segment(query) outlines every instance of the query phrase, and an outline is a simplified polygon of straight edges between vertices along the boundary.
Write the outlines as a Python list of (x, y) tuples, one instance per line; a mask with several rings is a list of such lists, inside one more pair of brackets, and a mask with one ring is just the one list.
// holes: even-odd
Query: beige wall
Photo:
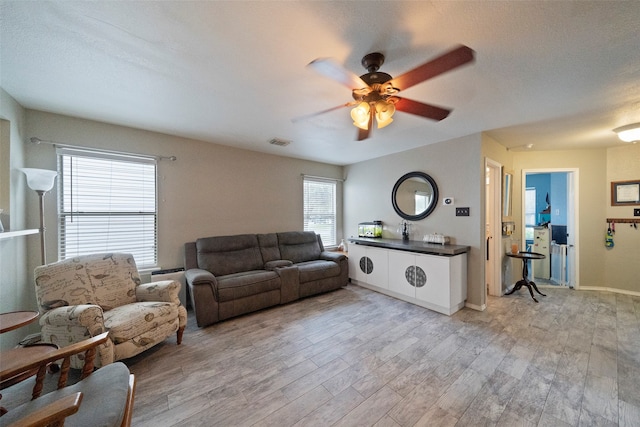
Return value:
[(575, 168), (579, 170), (579, 240), (578, 244), (579, 252), (579, 287), (604, 286), (606, 275), (604, 261), (605, 250), (604, 243), (604, 233), (606, 229), (605, 216), (607, 201), (606, 183), (607, 177), (607, 151), (603, 149), (592, 149), (588, 150), (514, 152), (514, 214), (517, 221), (522, 222), (522, 170), (552, 168), (556, 169), (569, 168)]
[[(615, 288), (633, 292), (640, 293), (640, 223), (637, 228), (633, 228), (628, 224), (615, 224), (614, 248), (603, 248), (604, 265), (605, 269), (604, 286), (611, 288)], [(606, 195), (606, 218), (633, 218), (633, 208), (640, 208), (640, 205), (630, 206), (611, 206), (610, 199), (611, 194), (610, 181), (617, 181), (640, 180), (640, 144), (631, 144), (607, 150), (607, 178), (604, 184)], [(604, 239), (604, 222), (601, 227), (602, 239)], [(640, 221), (640, 216), (634, 218)]]
[[(177, 157), (176, 161), (162, 160), (158, 162), (159, 263), (162, 268), (182, 266), (183, 244), (196, 238), (217, 235), (298, 230), (303, 229), (302, 174), (342, 178), (343, 167), (265, 154), (140, 130), (30, 110), (27, 110), (27, 136), (68, 144), (138, 153)], [(56, 169), (55, 147), (48, 144), (27, 144), (27, 155), (29, 166)], [(57, 194), (52, 190), (47, 207), (47, 223), (52, 224), (47, 243), (48, 259), (57, 259), (57, 246), (55, 201)], [(29, 224), (37, 224), (37, 209), (30, 209)]]
[[(440, 195), (437, 206), (431, 215), (423, 220), (415, 222), (411, 240), (421, 240), (424, 234), (435, 232), (451, 236), (452, 243), (471, 246), (468, 262), (468, 303), (479, 308), (484, 304), (483, 219), (481, 197), (484, 180), (484, 161), (480, 160), (481, 136), (477, 134), (415, 149), (351, 165), (346, 167), (346, 180), (344, 184), (344, 214), (345, 234), (349, 236), (357, 236), (357, 223), (381, 219), (384, 223), (383, 238), (401, 238), (401, 234), (397, 231), (401, 219), (394, 211), (391, 200), (391, 193), (394, 185), (401, 176), (412, 171), (420, 171), (429, 174), (436, 182)], [(455, 207), (470, 207), (470, 217), (455, 217)], [(442, 197), (454, 197), (455, 206), (442, 206)]]
[[(25, 201), (28, 190), (24, 176), (17, 168), (24, 167), (24, 110), (10, 95), (0, 88), (0, 119), (2, 119), (0, 134), (0, 202), (0, 206), (4, 211), (2, 218), (5, 229), (19, 230), (25, 228)], [(29, 280), (29, 271), (26, 246), (28, 242), (39, 242), (37, 235), (0, 239), (0, 312), (20, 310), (32, 310), (36, 309), (34, 288)], [(37, 330), (37, 325), (32, 326), (0, 335), (0, 349), (12, 348), (22, 337)], [(37, 222), (33, 228), (39, 227)]]

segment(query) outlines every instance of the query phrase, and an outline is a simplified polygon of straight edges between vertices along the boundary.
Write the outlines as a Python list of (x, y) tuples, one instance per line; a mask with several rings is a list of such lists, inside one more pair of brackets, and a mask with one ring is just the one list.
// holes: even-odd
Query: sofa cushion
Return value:
[(256, 271), (249, 271), (218, 277), (218, 288), (219, 302), (226, 302), (274, 290), (280, 290), (280, 279), (278, 274), (274, 271), (258, 270)]
[(265, 263), (282, 259), (278, 245), (278, 238), (276, 233), (270, 233), (268, 234), (258, 234), (258, 240), (263, 260)]
[(216, 276), (222, 276), (236, 273), (263, 269), (264, 264), (258, 243), (258, 237), (254, 234), (244, 234), (246, 235), (224, 236), (201, 238), (196, 241), (198, 265), (201, 269), (209, 271)]
[(309, 261), (295, 264), (299, 271), (299, 280), (301, 284), (333, 277), (339, 276), (341, 271), (339, 265), (333, 261), (317, 260), (315, 261)]
[(110, 332), (110, 336), (113, 342), (117, 344), (127, 341), (153, 329), (158, 327), (158, 325), (166, 323), (171, 319), (177, 319), (178, 315), (178, 306), (174, 304), (166, 302), (139, 302), (125, 305), (104, 312), (104, 320), (105, 326)]
[(321, 250), (317, 235), (313, 232), (285, 232), (283, 233), (277, 233), (278, 239), (278, 243), (280, 251), (280, 255), (282, 259), (291, 260), (293, 263), (297, 263), (319, 259), (320, 257)]

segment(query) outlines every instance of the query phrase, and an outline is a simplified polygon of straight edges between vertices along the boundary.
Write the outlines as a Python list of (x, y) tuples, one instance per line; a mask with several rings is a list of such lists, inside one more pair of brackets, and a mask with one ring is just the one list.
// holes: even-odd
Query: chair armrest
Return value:
[(322, 251), (320, 255), (320, 259), (331, 261), (338, 262), (343, 259), (347, 259), (345, 255), (341, 253), (328, 251)]
[(103, 310), (99, 305), (85, 304), (86, 305), (65, 306), (52, 309), (43, 314), (39, 320), (40, 325), (65, 326), (85, 326), (89, 331), (91, 336), (97, 335), (105, 331), (104, 323)]
[(55, 401), (31, 413), (7, 426), (8, 427), (41, 427), (53, 425), (63, 425), (65, 418), (76, 413), (79, 409), (83, 396), (82, 392), (76, 392)]
[(93, 349), (97, 346), (105, 343), (108, 339), (109, 332), (105, 332), (101, 334), (56, 350), (48, 353), (20, 360), (21, 363), (17, 366), (11, 366), (3, 368), (0, 372), (0, 381), (4, 381), (21, 373), (41, 367), (58, 360), (67, 358), (75, 354), (83, 352)]
[(138, 302), (151, 301), (170, 302), (180, 306), (179, 293), (181, 284), (174, 280), (165, 280), (161, 281), (153, 282), (136, 286), (135, 290), (136, 294), (136, 299)]

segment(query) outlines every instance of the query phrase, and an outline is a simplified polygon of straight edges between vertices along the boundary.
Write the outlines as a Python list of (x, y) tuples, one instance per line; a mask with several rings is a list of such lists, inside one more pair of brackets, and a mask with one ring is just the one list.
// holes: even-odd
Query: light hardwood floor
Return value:
[(468, 426), (490, 425), (587, 426), (640, 426), (640, 298), (612, 293), (545, 288), (538, 304), (532, 301), (525, 289), (501, 298), (489, 298), (486, 312), (465, 309), (449, 317), (350, 284), (344, 289), (216, 324), (206, 328), (196, 328), (192, 312), (180, 347), (172, 339), (126, 362), (138, 378), (133, 420), (135, 426)]

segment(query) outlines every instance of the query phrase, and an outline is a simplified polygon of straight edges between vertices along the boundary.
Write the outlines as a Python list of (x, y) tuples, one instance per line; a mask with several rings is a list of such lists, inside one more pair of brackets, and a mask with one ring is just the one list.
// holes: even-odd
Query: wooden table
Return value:
[(532, 288), (539, 294), (543, 296), (547, 296), (539, 291), (536, 285), (533, 281), (529, 281), (527, 277), (528, 275), (528, 260), (544, 259), (546, 255), (542, 254), (533, 252), (520, 252), (516, 253), (507, 253), (506, 256), (514, 258), (522, 259), (523, 263), (523, 267), (522, 274), (523, 278), (517, 282), (511, 291), (504, 294), (509, 295), (520, 289), (522, 286), (526, 286), (530, 293), (533, 300), (537, 303), (539, 302), (535, 297)]
[(4, 333), (13, 330), (17, 329), (30, 323), (37, 319), (39, 313), (34, 311), (16, 311), (14, 312), (0, 313), (0, 333)]

